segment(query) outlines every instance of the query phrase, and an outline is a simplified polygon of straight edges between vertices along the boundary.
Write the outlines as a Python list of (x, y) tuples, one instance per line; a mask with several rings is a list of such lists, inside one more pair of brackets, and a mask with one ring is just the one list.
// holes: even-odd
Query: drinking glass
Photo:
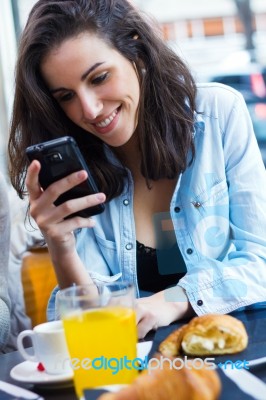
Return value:
[(88, 285), (74, 286), (60, 291), (57, 298), (59, 310), (63, 323), (70, 359), (74, 374), (74, 382), (77, 396), (82, 399), (83, 389), (118, 384), (130, 384), (138, 373), (134, 363), (137, 356), (137, 337), (136, 318), (134, 306), (135, 292), (134, 287), (125, 281), (101, 285)]

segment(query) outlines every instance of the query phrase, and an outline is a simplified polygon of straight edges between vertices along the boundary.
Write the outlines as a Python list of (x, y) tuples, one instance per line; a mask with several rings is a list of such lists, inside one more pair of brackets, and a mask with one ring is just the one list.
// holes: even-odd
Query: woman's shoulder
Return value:
[(224, 106), (229, 106), (237, 101), (243, 102), (244, 100), (242, 94), (236, 90), (229, 86), (219, 83), (213, 82), (207, 83), (197, 83), (197, 105), (204, 104), (211, 104), (214, 102)]
[(223, 118), (227, 119), (227, 116), (231, 113), (234, 108), (236, 110), (240, 108), (243, 112), (246, 107), (244, 99), (241, 93), (234, 89), (229, 86), (222, 84), (213, 82), (211, 83), (197, 83), (196, 111), (202, 113), (207, 117), (211, 116), (215, 118)]

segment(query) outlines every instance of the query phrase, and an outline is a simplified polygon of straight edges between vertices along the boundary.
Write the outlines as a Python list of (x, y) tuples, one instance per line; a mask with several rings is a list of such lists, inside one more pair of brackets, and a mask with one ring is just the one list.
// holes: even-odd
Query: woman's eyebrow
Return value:
[[(93, 65), (87, 70), (83, 73), (81, 77), (81, 81), (84, 81), (88, 75), (98, 67), (103, 64), (105, 63), (103, 62), (98, 62)], [(59, 87), (61, 88), (58, 88), (50, 90), (51, 95), (52, 94), (55, 94), (57, 92), (67, 90), (67, 89), (63, 87)]]
[(89, 68), (89, 69), (84, 72), (84, 74), (82, 74), (81, 79), (81, 81), (84, 81), (89, 74), (98, 67), (103, 64), (105, 63), (103, 62), (99, 62), (97, 63), (96, 63)]

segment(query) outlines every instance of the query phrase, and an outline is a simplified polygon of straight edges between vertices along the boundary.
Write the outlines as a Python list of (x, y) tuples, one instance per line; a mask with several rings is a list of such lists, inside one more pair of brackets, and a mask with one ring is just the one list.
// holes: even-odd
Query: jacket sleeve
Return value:
[(253, 129), (252, 123), (245, 103), (241, 95), (235, 93), (233, 106), (221, 106), (222, 114), (220, 122), (221, 141), (229, 201), (229, 239), (230, 245), (227, 254), (222, 257), (216, 258), (207, 255), (201, 258), (193, 270), (182, 279), (179, 284), (185, 289), (192, 306), (197, 314), (202, 314), (214, 312), (219, 313), (227, 313), (244, 306), (266, 301), (266, 180), (265, 169)]

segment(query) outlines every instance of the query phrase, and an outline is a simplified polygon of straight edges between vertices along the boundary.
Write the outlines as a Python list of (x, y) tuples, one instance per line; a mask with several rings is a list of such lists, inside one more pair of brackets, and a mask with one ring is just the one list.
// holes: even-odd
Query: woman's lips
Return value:
[(110, 124), (115, 117), (117, 113), (117, 108), (113, 113), (106, 118), (100, 122), (95, 124), (96, 126), (101, 128), (106, 127)]
[(108, 117), (102, 120), (96, 124), (94, 124), (94, 127), (97, 132), (97, 133), (104, 134), (108, 133), (114, 129), (117, 124), (119, 117), (121, 107), (119, 107), (111, 113)]

